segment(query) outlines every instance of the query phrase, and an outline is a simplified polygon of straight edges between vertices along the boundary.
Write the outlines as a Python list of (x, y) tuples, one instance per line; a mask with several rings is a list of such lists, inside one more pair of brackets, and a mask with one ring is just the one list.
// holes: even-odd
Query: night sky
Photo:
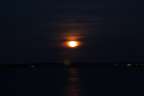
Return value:
[(63, 35), (64, 33), (69, 32), (73, 30), (77, 33), (81, 34), (82, 38), (83, 46), (75, 50), (75, 57), (74, 61), (79, 62), (92, 62), (101, 61), (99, 62), (107, 61), (105, 62), (112, 61), (143, 61), (144, 51), (143, 40), (143, 13), (142, 11), (143, 9), (140, 3), (135, 0), (109, 0), (111, 1), (103, 0), (93, 0), (85, 1), (87, 0), (79, 1), (54, 1), (40, 0), (42, 1), (34, 0), (18, 0), (16, 1), (9, 1), (9, 3), (6, 1), (2, 1), (1, 5), (2, 9), (0, 17), (1, 21), (1, 37), (2, 41), (1, 48), (1, 63), (20, 63), (43, 62), (60, 62), (64, 61), (61, 59), (64, 50), (61, 46)]
[[(67, 54), (72, 57), (71, 61), (78, 65), (80, 77), (81, 92), (82, 96), (128, 96), (133, 95), (138, 96), (143, 95), (144, 77), (144, 47), (143, 40), (144, 42), (143, 13), (143, 3), (135, 0), (64, 0), (16, 0), (2, 0), (0, 3), (0, 51), (0, 96), (8, 96), (12, 95), (17, 96), (64, 96), (65, 88), (67, 86), (66, 82), (68, 77), (67, 68), (63, 63), (63, 59), (67, 58)], [(61, 45), (65, 38), (64, 34), (67, 34), (67, 32), (79, 34), (82, 45), (78, 48), (70, 50), (62, 47)], [(134, 64), (127, 64), (132, 63)]]

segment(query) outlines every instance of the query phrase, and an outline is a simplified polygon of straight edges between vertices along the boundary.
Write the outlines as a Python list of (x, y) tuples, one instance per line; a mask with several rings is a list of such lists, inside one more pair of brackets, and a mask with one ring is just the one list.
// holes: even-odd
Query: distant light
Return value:
[(114, 64), (114, 66), (119, 66), (119, 64)]
[(66, 44), (67, 47), (74, 48), (78, 47), (80, 44), (80, 42), (78, 41), (67, 41)]
[(70, 65), (71, 64), (70, 60), (66, 59), (65, 61), (64, 59), (64, 64), (66, 65)]
[(132, 64), (127, 64), (127, 66), (132, 66)]

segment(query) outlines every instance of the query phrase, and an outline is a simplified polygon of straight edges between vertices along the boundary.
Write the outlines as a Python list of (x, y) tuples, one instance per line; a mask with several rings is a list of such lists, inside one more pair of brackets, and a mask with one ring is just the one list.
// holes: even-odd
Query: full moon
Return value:
[(67, 47), (74, 48), (79, 46), (81, 44), (77, 41), (67, 41), (66, 44)]

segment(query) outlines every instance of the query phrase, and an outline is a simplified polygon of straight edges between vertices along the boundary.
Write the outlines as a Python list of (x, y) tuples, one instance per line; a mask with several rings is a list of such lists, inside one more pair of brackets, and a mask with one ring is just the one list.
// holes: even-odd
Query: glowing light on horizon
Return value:
[(80, 42), (78, 41), (67, 41), (66, 44), (67, 47), (74, 48), (78, 47), (80, 44)]

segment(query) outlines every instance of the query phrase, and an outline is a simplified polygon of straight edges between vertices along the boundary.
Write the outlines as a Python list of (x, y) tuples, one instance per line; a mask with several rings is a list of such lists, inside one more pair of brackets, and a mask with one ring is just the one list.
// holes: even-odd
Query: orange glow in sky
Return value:
[(66, 44), (67, 47), (74, 48), (78, 47), (80, 44), (80, 42), (78, 41), (67, 41)]

